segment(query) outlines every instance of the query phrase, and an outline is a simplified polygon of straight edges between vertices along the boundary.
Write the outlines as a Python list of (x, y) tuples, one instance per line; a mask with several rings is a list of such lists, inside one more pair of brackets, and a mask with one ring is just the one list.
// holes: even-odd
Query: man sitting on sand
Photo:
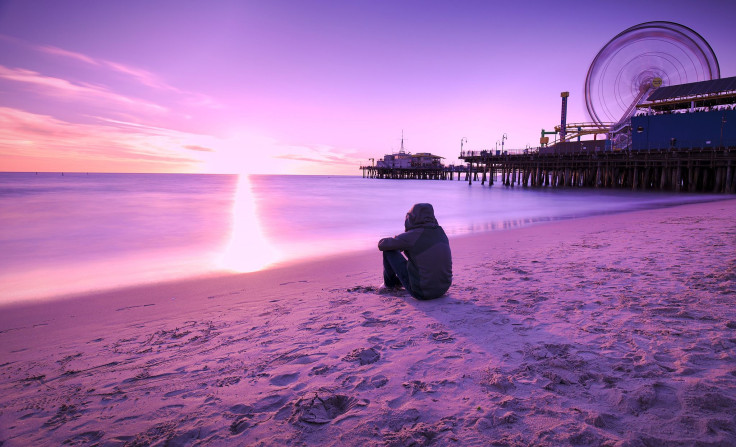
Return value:
[[(396, 288), (403, 286), (415, 299), (428, 300), (440, 297), (449, 289), (452, 279), (452, 267), (451, 252), (447, 236), (435, 217), (432, 205), (427, 203), (418, 203), (413, 206), (406, 216), (405, 223), (405, 232), (392, 238), (383, 238), (378, 243), (378, 249), (383, 252), (384, 284), (385, 288)], [(402, 250), (406, 254), (406, 258), (401, 254)]]

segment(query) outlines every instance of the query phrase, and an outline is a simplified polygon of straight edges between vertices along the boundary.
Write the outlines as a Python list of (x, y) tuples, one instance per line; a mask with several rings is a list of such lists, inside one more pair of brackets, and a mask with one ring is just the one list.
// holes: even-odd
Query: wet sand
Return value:
[(0, 446), (38, 445), (372, 445), (625, 446), (736, 445), (736, 199), (550, 223), (452, 239), (455, 281), (445, 298), (419, 303), (405, 293), (380, 294), (380, 253), (372, 250), (254, 273), (149, 286), (0, 309)]

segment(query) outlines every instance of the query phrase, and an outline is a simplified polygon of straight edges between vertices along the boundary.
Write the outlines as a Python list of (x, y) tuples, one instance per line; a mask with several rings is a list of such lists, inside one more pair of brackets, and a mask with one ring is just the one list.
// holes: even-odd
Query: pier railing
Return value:
[(461, 151), (459, 158), (462, 159), (465, 157), (492, 156), (515, 155), (534, 153), (540, 152), (537, 146), (536, 148), (515, 149), (495, 150), (488, 150), (466, 151)]

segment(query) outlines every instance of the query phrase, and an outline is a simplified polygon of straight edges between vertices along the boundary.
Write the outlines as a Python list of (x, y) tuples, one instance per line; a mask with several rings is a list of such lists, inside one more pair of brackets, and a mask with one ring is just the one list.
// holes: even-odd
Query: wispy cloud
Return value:
[(35, 46), (27, 44), (35, 48), (39, 51), (49, 54), (77, 60), (86, 63), (90, 65), (95, 65), (99, 66), (101, 64), (99, 62), (92, 58), (83, 54), (74, 52), (51, 46)]
[(293, 147), (293, 145), (288, 153), (277, 155), (273, 158), (278, 158), (282, 159), (320, 164), (335, 164), (340, 165), (357, 163), (356, 159), (344, 151), (340, 151), (335, 148), (328, 146), (321, 146), (309, 147), (305, 146)]
[(145, 124), (119, 120), (114, 119), (100, 116), (96, 116), (95, 119), (102, 122), (108, 123), (120, 128), (135, 128), (150, 135), (151, 134), (168, 134), (174, 132), (170, 129), (162, 127)]
[(166, 82), (159, 76), (147, 70), (100, 58), (96, 58), (80, 53), (52, 46), (42, 45), (44, 46), (28, 44), (37, 51), (47, 54), (73, 60), (97, 67), (101, 67), (112, 71), (124, 76), (150, 88), (160, 90), (173, 92), (183, 96), (182, 101), (189, 104), (194, 104), (214, 108), (219, 108), (222, 106), (211, 97), (198, 93), (186, 91), (171, 85)]
[(124, 78), (157, 91), (169, 92), (179, 95), (178, 101), (185, 105), (192, 106), (218, 109), (224, 107), (219, 101), (205, 94), (183, 90), (172, 85), (151, 71), (118, 62), (96, 57), (50, 45), (39, 45), (14, 37), (0, 34), (0, 40), (4, 41), (16, 46), (20, 46), (34, 52), (47, 55), (82, 64), (100, 70), (104, 70), (109, 73), (114, 73)]
[(114, 166), (116, 162), (134, 162), (144, 166), (164, 166), (166, 170), (192, 170), (200, 161), (181, 152), (182, 143), (200, 136), (173, 131), (165, 135), (152, 136), (147, 132), (133, 132), (104, 125), (70, 123), (47, 115), (36, 114), (10, 108), (0, 107), (0, 156), (25, 157), (31, 158), (38, 157), (64, 159), (75, 159), (82, 166), (86, 160), (106, 160), (111, 162), (110, 166)]
[(195, 145), (185, 145), (184, 148), (190, 150), (202, 152), (215, 152), (215, 150), (211, 148)]
[(128, 106), (145, 107), (152, 110), (167, 111), (165, 107), (136, 98), (124, 96), (102, 87), (85, 83), (74, 83), (64, 79), (43, 75), (34, 71), (18, 68), (10, 68), (0, 65), (0, 79), (21, 83), (26, 85), (40, 93), (76, 100), (84, 98), (91, 99), (99, 99)]
[(135, 79), (142, 84), (155, 88), (180, 92), (182, 91), (163, 82), (159, 77), (149, 71), (138, 68), (130, 67), (124, 64), (93, 57), (80, 53), (48, 45), (40, 45), (26, 44), (37, 51), (56, 56), (74, 60), (79, 62), (83, 62), (89, 65), (108, 68), (119, 73)]

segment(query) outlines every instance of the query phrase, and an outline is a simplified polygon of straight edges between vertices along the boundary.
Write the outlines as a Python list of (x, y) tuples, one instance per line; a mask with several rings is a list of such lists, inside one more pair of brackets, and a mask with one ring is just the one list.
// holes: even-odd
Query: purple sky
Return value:
[(588, 67), (600, 48), (618, 33), (638, 23), (656, 20), (675, 21), (696, 30), (709, 42), (719, 59), (722, 77), (736, 76), (736, 1), (725, 1), (511, 2), (479, 1), (165, 1), (0, 1), (0, 171), (219, 172), (331, 174), (359, 174), (358, 165), (398, 149), (403, 128), (409, 152), (434, 152), (457, 164), (461, 137), (467, 137), (469, 149), (493, 148), (506, 132), (506, 149), (538, 145), (540, 128), (550, 129), (559, 122), (560, 91), (570, 91), (568, 122), (584, 122), (583, 85)]

